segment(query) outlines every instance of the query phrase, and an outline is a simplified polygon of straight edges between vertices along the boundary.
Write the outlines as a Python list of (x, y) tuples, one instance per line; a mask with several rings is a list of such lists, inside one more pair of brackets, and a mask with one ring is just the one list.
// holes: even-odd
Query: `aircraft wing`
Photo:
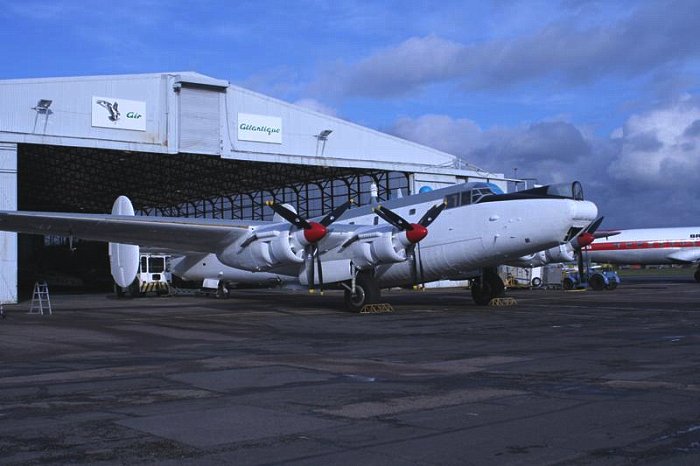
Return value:
[(190, 218), (156, 217), (100, 214), (82, 214), (39, 212), (16, 212), (0, 211), (0, 230), (13, 231), (24, 233), (47, 235), (70, 236), (87, 240), (104, 241), (159, 248), (166, 248), (184, 252), (214, 252), (222, 245), (231, 243), (240, 237), (250, 233), (250, 222), (230, 220)]
[(686, 264), (691, 263), (700, 262), (700, 248), (692, 248), (690, 249), (680, 250), (673, 253), (668, 256), (668, 259), (674, 262)]

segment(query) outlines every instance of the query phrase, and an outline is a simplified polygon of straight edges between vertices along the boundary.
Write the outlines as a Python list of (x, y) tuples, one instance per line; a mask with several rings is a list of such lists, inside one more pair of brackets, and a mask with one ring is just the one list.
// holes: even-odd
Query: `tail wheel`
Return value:
[(346, 289), (344, 296), (345, 304), (347, 309), (353, 312), (359, 312), (366, 304), (374, 304), (378, 302), (381, 296), (381, 292), (376, 282), (373, 277), (366, 273), (359, 273), (356, 279), (355, 288), (355, 294), (350, 290)]
[(601, 275), (597, 274), (593, 274), (589, 279), (589, 285), (593, 290), (598, 291), (604, 290), (606, 286), (604, 278)]

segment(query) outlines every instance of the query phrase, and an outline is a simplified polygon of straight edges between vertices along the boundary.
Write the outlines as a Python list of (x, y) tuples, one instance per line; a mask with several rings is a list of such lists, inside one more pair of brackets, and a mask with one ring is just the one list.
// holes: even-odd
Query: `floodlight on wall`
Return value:
[(325, 145), (328, 137), (333, 131), (329, 129), (326, 129), (321, 131), (318, 135), (314, 135), (317, 139), (316, 152), (317, 157), (319, 154), (319, 145), (320, 147), (320, 155), (323, 156), (325, 149)]
[(40, 99), (37, 103), (37, 104), (33, 109), (39, 113), (47, 113), (49, 112), (49, 108), (52, 104), (52, 100), (48, 99)]
[(333, 131), (329, 129), (324, 129), (326, 130), (323, 130), (316, 136), (318, 140), (324, 141), (327, 140), (328, 137)]

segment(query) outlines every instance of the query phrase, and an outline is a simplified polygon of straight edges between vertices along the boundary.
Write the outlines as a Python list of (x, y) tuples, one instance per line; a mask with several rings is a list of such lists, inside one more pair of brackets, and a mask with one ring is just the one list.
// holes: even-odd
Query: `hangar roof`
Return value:
[[(0, 80), (0, 142), (8, 142), (87, 147), (145, 152), (208, 154), (238, 160), (367, 169), (477, 176), (484, 173), (492, 178), (503, 176), (481, 170), (450, 154), (233, 85), (226, 81), (190, 71), (141, 74)], [(108, 120), (108, 105), (120, 103), (115, 122)], [(48, 108), (42, 110), (37, 103), (42, 100), (50, 102)]]

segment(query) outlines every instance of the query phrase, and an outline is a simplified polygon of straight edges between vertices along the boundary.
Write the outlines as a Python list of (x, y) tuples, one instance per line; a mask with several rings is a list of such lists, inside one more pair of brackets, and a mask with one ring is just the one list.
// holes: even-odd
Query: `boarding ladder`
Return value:
[(31, 314), (51, 315), (52, 311), (47, 281), (35, 282), (31, 306), (29, 312)]

